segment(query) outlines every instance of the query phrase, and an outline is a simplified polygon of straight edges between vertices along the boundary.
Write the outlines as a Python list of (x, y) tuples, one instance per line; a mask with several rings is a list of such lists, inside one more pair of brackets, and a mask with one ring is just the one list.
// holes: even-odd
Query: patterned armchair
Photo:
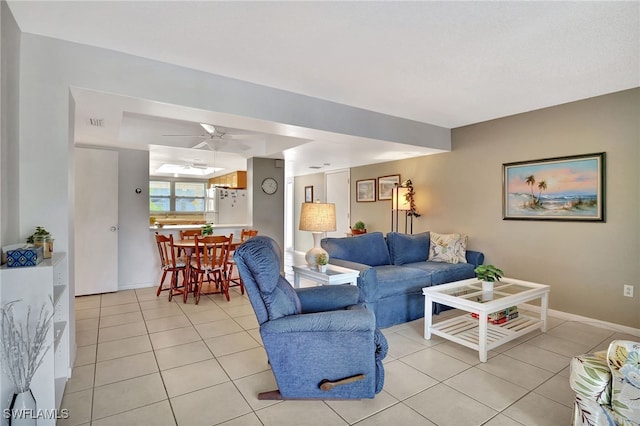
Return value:
[(258, 399), (349, 399), (372, 398), (382, 389), (384, 379), (383, 360), (388, 348), (384, 335), (377, 329), (374, 313), (358, 303), (358, 287), (349, 285), (336, 285), (295, 289), (281, 274), (282, 255), (279, 247), (272, 238), (257, 235), (239, 246), (235, 251), (234, 258), (260, 326), (260, 334), (279, 389), (259, 394)]
[(608, 350), (574, 357), (571, 362), (570, 382), (571, 388), (576, 392), (573, 425), (592, 425), (596, 426), (605, 425), (640, 425), (640, 343), (622, 340), (615, 340), (610, 345)]

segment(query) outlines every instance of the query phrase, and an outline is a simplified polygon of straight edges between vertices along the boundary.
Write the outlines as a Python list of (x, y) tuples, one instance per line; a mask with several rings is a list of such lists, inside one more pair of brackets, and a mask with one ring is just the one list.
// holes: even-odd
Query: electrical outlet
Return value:
[(635, 288), (631, 285), (624, 285), (623, 295), (627, 297), (633, 297), (634, 289)]

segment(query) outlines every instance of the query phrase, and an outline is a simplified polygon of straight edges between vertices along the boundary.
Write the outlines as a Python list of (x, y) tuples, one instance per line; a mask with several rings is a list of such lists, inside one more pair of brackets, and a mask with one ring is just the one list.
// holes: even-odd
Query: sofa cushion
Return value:
[(439, 234), (431, 231), (430, 236), (430, 246), (428, 260), (436, 262), (457, 263), (466, 263), (466, 247), (469, 236), (456, 233), (448, 234)]
[(427, 260), (429, 255), (430, 237), (430, 233), (426, 232), (415, 234), (406, 234), (395, 232), (391, 232), (387, 234), (387, 244), (393, 265), (400, 265)]
[(375, 268), (378, 280), (377, 295), (378, 300), (392, 296), (396, 296), (404, 294), (420, 294), (423, 287), (427, 287), (431, 285), (431, 276), (422, 270), (406, 267), (390, 266), (379, 266)]
[(329, 258), (339, 259), (364, 264), (371, 266), (388, 265), (391, 263), (387, 245), (381, 232), (372, 232), (353, 237), (337, 238), (326, 238), (321, 241), (321, 245), (329, 254)]
[(437, 285), (462, 280), (476, 277), (475, 276), (474, 269), (474, 264), (464, 263), (453, 264), (444, 262), (434, 262), (429, 261), (425, 262), (419, 262), (406, 264), (401, 268), (413, 269), (420, 270), (422, 274), (427, 273), (430, 277), (431, 285)]

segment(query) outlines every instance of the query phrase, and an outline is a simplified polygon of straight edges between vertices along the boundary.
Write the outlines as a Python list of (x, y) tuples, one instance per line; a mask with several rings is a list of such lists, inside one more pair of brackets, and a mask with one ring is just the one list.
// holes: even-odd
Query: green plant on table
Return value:
[(317, 264), (320, 265), (327, 265), (328, 263), (328, 255), (325, 253), (319, 253), (321, 254), (317, 254), (315, 258)]
[(352, 229), (359, 230), (361, 231), (366, 229), (365, 223), (362, 221), (357, 221), (352, 228)]
[(474, 269), (476, 276), (480, 281), (489, 282), (494, 282), (499, 281), (504, 276), (504, 272), (500, 269), (493, 265), (481, 265)]
[(207, 224), (203, 226), (202, 225), (201, 231), (202, 229), (202, 234), (203, 236), (208, 235), (213, 235), (213, 227), (211, 224)]

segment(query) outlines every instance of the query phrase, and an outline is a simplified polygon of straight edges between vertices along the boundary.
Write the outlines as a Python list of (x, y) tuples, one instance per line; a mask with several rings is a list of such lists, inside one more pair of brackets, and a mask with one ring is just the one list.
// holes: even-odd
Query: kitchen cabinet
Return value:
[[(72, 358), (69, 335), (70, 301), (68, 286), (68, 270), (66, 253), (53, 253), (51, 258), (43, 260), (38, 266), (9, 268), (4, 264), (0, 269), (0, 303), (3, 305), (11, 301), (20, 300), (14, 306), (13, 311), (17, 322), (25, 323), (27, 309), (31, 307), (31, 317), (37, 316), (43, 303), (47, 312), (54, 310), (53, 323), (46, 334), (46, 344), (49, 348), (44, 357), (31, 382), (31, 390), (36, 400), (38, 413), (43, 415), (38, 418), (37, 424), (54, 426), (56, 422), (55, 415), (60, 408), (65, 386), (71, 372), (70, 362)], [(6, 375), (0, 373), (0, 398), (3, 410), (7, 407), (14, 390), (14, 385)]]
[(223, 186), (235, 189), (246, 189), (247, 185), (247, 171), (236, 171), (234, 172), (219, 176), (209, 179), (209, 186)]

